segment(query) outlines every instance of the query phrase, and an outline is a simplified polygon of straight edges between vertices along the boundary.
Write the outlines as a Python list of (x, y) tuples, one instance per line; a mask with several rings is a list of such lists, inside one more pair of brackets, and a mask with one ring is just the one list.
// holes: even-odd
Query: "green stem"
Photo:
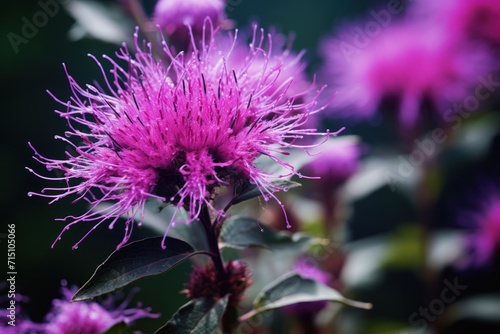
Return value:
[(225, 281), (227, 279), (222, 258), (219, 247), (218, 242), (216, 230), (212, 223), (208, 209), (205, 205), (201, 211), (199, 217), (201, 223), (205, 231), (209, 247), (210, 252), (213, 254), (212, 258), (214, 265), (217, 270), (219, 278), (220, 279)]
[[(229, 278), (224, 268), (224, 264), (218, 243), (218, 235), (217, 231), (218, 221), (216, 220), (213, 225), (207, 206), (204, 206), (200, 213), (199, 218), (206, 233), (212, 260), (217, 271), (218, 277), (220, 281), (220, 290), (226, 290), (224, 291), (219, 291), (220, 296), (225, 296), (228, 292), (228, 282)], [(235, 307), (229, 304), (222, 318), (222, 323), (223, 333), (231, 333), (238, 323), (237, 311)]]
[(223, 333), (232, 333), (239, 323), (238, 319), (237, 308), (232, 305), (228, 305), (222, 319), (222, 323)]

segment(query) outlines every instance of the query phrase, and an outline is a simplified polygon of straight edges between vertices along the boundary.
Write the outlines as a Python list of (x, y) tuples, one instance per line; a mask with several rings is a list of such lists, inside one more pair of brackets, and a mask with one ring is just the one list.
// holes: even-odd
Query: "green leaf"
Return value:
[(156, 331), (155, 334), (211, 334), (216, 333), (218, 327), (227, 306), (229, 296), (227, 295), (218, 301), (208, 297), (196, 299), (189, 302), (180, 308), (165, 325)]
[[(231, 201), (231, 206), (242, 202), (262, 195), (261, 191), (259, 189), (255, 184), (249, 184), (241, 190)], [(271, 182), (274, 186), (285, 188), (284, 192), (285, 191), (302, 185), (300, 183), (284, 179), (279, 179)], [(267, 188), (272, 191), (271, 187)]]
[(303, 277), (296, 273), (291, 273), (279, 278), (264, 288), (257, 296), (254, 302), (253, 309), (249, 312), (240, 317), (240, 321), (245, 321), (257, 314), (265, 311), (303, 302), (327, 301), (338, 302), (347, 305), (359, 308), (369, 309), (373, 306), (369, 303), (365, 303), (351, 300), (344, 297), (337, 291), (316, 281)]
[(110, 328), (101, 334), (133, 334), (133, 332), (131, 328), (123, 321), (120, 322), (114, 325)]
[(234, 216), (225, 221), (220, 236), (222, 247), (229, 247), (239, 249), (243, 249), (251, 247), (256, 248), (264, 248), (274, 250), (306, 251), (313, 243), (322, 243), (322, 239), (313, 237), (300, 233), (296, 233), (292, 234), (285, 231), (276, 231), (265, 225), (259, 223), (256, 219), (247, 217), (242, 217)]
[(77, 292), (73, 297), (71, 301), (77, 301), (86, 300), (115, 290), (143, 277), (164, 273), (193, 255), (201, 253), (194, 251), (193, 247), (184, 241), (169, 237), (165, 239), (166, 250), (161, 248), (162, 237), (153, 237), (130, 243), (115, 251), (98, 267), (93, 275)]

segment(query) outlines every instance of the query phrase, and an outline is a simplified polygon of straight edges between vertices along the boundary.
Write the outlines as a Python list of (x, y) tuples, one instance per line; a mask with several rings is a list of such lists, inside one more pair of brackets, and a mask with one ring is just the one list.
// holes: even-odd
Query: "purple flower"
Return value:
[(349, 112), (349, 116), (360, 118), (372, 118), (380, 108), (394, 112), (404, 131), (414, 130), (424, 111), (433, 111), (438, 120), (443, 122), (443, 114), (449, 110), (453, 102), (462, 102), (467, 95), (470, 87), (478, 83), (478, 78), (484, 65), (478, 65), (488, 57), (482, 50), (470, 50), (463, 46), (458, 45), (448, 37), (444, 30), (422, 22), (409, 20), (402, 22), (395, 22), (381, 30), (379, 34), (372, 37), (364, 35), (361, 48), (359, 31), (351, 26), (346, 27), (337, 37), (329, 39), (324, 43), (323, 52), (326, 59), (325, 81), (330, 83), (338, 93), (334, 105)]
[[(313, 86), (306, 76), (305, 69), (307, 64), (302, 59), (305, 52), (303, 51), (297, 54), (291, 50), (291, 45), (293, 41), (293, 36), (286, 36), (277, 32), (269, 33), (269, 37), (266, 41), (263, 37), (265, 33), (262, 29), (258, 31), (256, 26), (254, 26), (253, 34), (248, 34), (248, 32), (238, 33), (238, 40), (250, 40), (250, 43), (259, 49), (267, 51), (267, 57), (255, 57), (252, 62), (248, 63), (248, 45), (241, 43), (234, 43), (234, 36), (219, 34), (215, 42), (218, 50), (224, 54), (232, 54), (227, 60), (228, 67), (233, 68), (246, 68), (246, 74), (254, 78), (254, 80), (260, 80), (262, 73), (266, 72), (270, 74), (265, 80), (266, 89), (265, 94), (273, 98), (285, 98), (295, 105), (300, 105), (306, 100), (313, 98), (316, 91), (310, 90)], [(306, 129), (316, 128), (318, 124), (317, 114), (311, 114), (300, 128)], [(314, 142), (313, 138), (309, 137), (299, 141), (305, 144)], [(296, 108), (295, 113), (299, 114), (303, 111)]]
[(360, 162), (359, 160), (362, 153), (362, 148), (359, 143), (356, 142), (347, 138), (332, 140), (328, 146), (323, 146), (320, 153), (316, 155), (313, 161), (303, 167), (302, 171), (307, 175), (313, 175), (321, 178), (321, 184), (323, 184), (331, 190), (336, 188), (342, 184), (358, 171)]
[(471, 255), (469, 259), (467, 259), (467, 263), (473, 263), (480, 266), (489, 262), (496, 252), (500, 250), (500, 194), (491, 194), (482, 206), (482, 210), (471, 215), (466, 215), (474, 223), (474, 230), (468, 237), (467, 242), (471, 250)]
[[(154, 11), (154, 20), (169, 37), (170, 42), (178, 46), (182, 50), (187, 48), (191, 42), (191, 36), (198, 40), (202, 38), (205, 25), (205, 20), (208, 18), (215, 26), (219, 26), (225, 19), (224, 8), (226, 3), (222, 0), (159, 0), (156, 4)], [(190, 33), (191, 28), (192, 35)], [(206, 32), (209, 33), (208, 29)]]
[(70, 301), (76, 290), (63, 287), (62, 290), (63, 299), (54, 299), (52, 309), (46, 317), (47, 322), (43, 326), (43, 334), (99, 334), (108, 329), (114, 325), (123, 321), (129, 324), (140, 318), (155, 318), (159, 316), (158, 314), (151, 314), (149, 308), (127, 308), (131, 298), (132, 294), (118, 306), (115, 306), (115, 300), (110, 297), (101, 304), (94, 302), (72, 302)]
[[(278, 33), (269, 33), (269, 37), (267, 41), (264, 37), (265, 33), (263, 30), (258, 31), (255, 25), (254, 30), (250, 42), (257, 48), (262, 50), (266, 49), (267, 54), (266, 57), (257, 57), (252, 62), (248, 63), (248, 45), (241, 43), (234, 43), (234, 38), (224, 35), (219, 35), (216, 42), (219, 49), (226, 54), (230, 52), (232, 56), (228, 58), (228, 66), (234, 68), (246, 68), (246, 74), (253, 77), (257, 80), (266, 72), (270, 74), (265, 80), (269, 86), (266, 91), (266, 95), (285, 94), (287, 98), (301, 99), (306, 93), (310, 91), (311, 85), (305, 73), (306, 64), (302, 59), (305, 51), (295, 54), (291, 49), (292, 38)], [(244, 40), (248, 39), (248, 34), (244, 33), (237, 37)]]
[(2, 321), (0, 324), (0, 332), (3, 334), (24, 334), (39, 333), (38, 331), (39, 327), (31, 322), (22, 318), (16, 318), (16, 321)]
[[(278, 158), (289, 148), (302, 148), (294, 141), (308, 135), (319, 135), (314, 128), (302, 128), (309, 116), (323, 108), (314, 109), (320, 89), (311, 86), (308, 91), (287, 97), (288, 84), (274, 86), (287, 64), (259, 67), (260, 72), (249, 71), (254, 63), (268, 62), (271, 55), (270, 50), (261, 49), (266, 39), (264, 33), (256, 35), (247, 50), (245, 61), (232, 65), (232, 52), (222, 53), (216, 44), (216, 30), (210, 42), (188, 54), (172, 55), (165, 43), (164, 51), (171, 63), (165, 65), (153, 58), (150, 48), (142, 49), (135, 33), (135, 50), (131, 54), (125, 45), (116, 55), (129, 66), (123, 69), (113, 58), (104, 56), (112, 65), (112, 77), (108, 79), (101, 64), (91, 55), (103, 72), (104, 87), (89, 85), (82, 87), (67, 73), (73, 95), (68, 102), (54, 98), (65, 108), (56, 112), (68, 121), (69, 129), (64, 136), (55, 136), (71, 147), (64, 159), (47, 158), (35, 151), (35, 159), (51, 170), (60, 171), (60, 177), (41, 177), (49, 180), (64, 181), (64, 185), (45, 189), (35, 195), (52, 198), (51, 203), (72, 194), (90, 203), (89, 211), (77, 217), (69, 216), (64, 219), (72, 219), (61, 234), (74, 224), (84, 221), (95, 222), (94, 226), (74, 247), (78, 245), (89, 233), (109, 218), (111, 229), (121, 215), (127, 215), (125, 235), (118, 247), (126, 243), (131, 234), (135, 216), (144, 214), (144, 204), (150, 198), (157, 198), (189, 211), (187, 223), (196, 220), (203, 206), (216, 210), (212, 205), (219, 187), (252, 183), (258, 186), (265, 199), (274, 198), (281, 204), (273, 193), (285, 189), (271, 182), (286, 175), (274, 175), (261, 169), (254, 161), (262, 155), (272, 163), (284, 166), (289, 170), (288, 176), (296, 174), (294, 167)], [(98, 205), (106, 201), (114, 201), (110, 207), (99, 209)], [(234, 46), (239, 48), (240, 39), (233, 38)]]

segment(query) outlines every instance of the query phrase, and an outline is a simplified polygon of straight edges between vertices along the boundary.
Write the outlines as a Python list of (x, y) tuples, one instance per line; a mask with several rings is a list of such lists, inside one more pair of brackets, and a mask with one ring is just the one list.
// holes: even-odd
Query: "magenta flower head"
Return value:
[(325, 82), (330, 83), (337, 94), (334, 106), (349, 112), (348, 116), (360, 119), (374, 117), (379, 109), (387, 109), (395, 114), (403, 132), (412, 132), (424, 111), (433, 111), (439, 121), (443, 122), (442, 115), (453, 102), (463, 102), (471, 85), (476, 85), (482, 66), (477, 65), (484, 55), (480, 50), (476, 51), (465, 50), (457, 47), (443, 31), (412, 20), (402, 22), (395, 22), (383, 29), (376, 36), (360, 35), (359, 30), (347, 26), (337, 37), (327, 40), (322, 47), (325, 60)]
[(123, 321), (128, 324), (132, 323), (136, 320), (142, 318), (157, 318), (159, 314), (153, 314), (149, 308), (126, 308), (134, 294), (130, 294), (120, 305), (116, 306), (115, 300), (110, 297), (100, 304), (96, 302), (72, 302), (70, 301), (76, 290), (63, 287), (61, 290), (63, 297), (62, 299), (54, 299), (52, 303), (52, 309), (46, 317), (47, 322), (43, 326), (43, 334), (98, 334)]
[[(326, 273), (321, 270), (315, 265), (311, 259), (303, 258), (297, 261), (294, 266), (294, 271), (304, 278), (313, 280), (319, 283), (326, 285), (330, 282), (330, 275)], [(326, 301), (319, 301), (317, 302), (306, 302), (294, 304), (283, 308), (285, 312), (292, 314), (300, 315), (304, 316), (311, 315), (315, 315), (325, 307), (329, 303)]]
[[(269, 33), (273, 37), (268, 39), (268, 45), (265, 46), (269, 54), (265, 57), (260, 57), (248, 64), (248, 46), (242, 43), (234, 44), (234, 38), (229, 36), (219, 35), (217, 43), (221, 50), (230, 51), (233, 56), (228, 59), (229, 66), (234, 68), (247, 67), (247, 75), (257, 78), (264, 72), (269, 72), (274, 74), (267, 80), (271, 85), (265, 94), (272, 95), (285, 93), (287, 98), (301, 98), (309, 89), (311, 85), (305, 73), (306, 64), (302, 59), (305, 52), (303, 51), (297, 54), (292, 51), (290, 45), (293, 41), (293, 36), (288, 37), (279, 33)], [(254, 31), (253, 36), (252, 44), (256, 43), (256, 36)], [(240, 38), (246, 39), (243, 35)]]
[[(286, 85), (275, 88), (274, 84), (286, 65), (261, 68), (260, 73), (248, 73), (254, 62), (266, 61), (271, 54), (262, 48), (266, 39), (265, 33), (256, 30), (244, 62), (231, 66), (232, 51), (223, 54), (217, 46), (215, 29), (209, 43), (205, 43), (190, 54), (172, 55), (167, 44), (163, 49), (171, 63), (165, 65), (154, 59), (149, 46), (144, 49), (139, 45), (138, 34), (135, 34), (135, 49), (131, 54), (125, 45), (116, 55), (129, 67), (124, 68), (112, 58), (104, 56), (111, 64), (111, 79), (106, 76), (102, 65), (97, 62), (104, 75), (104, 87), (89, 85), (82, 87), (67, 73), (73, 95), (68, 102), (56, 99), (64, 108), (55, 112), (68, 121), (69, 129), (64, 136), (55, 137), (71, 145), (64, 159), (46, 158), (35, 150), (35, 159), (45, 165), (47, 169), (60, 171), (60, 176), (55, 178), (38, 175), (48, 180), (65, 181), (60, 187), (47, 188), (35, 195), (51, 198), (53, 202), (71, 194), (90, 203), (89, 211), (79, 216), (65, 217), (72, 220), (62, 233), (74, 224), (85, 221), (95, 223), (93, 230), (108, 219), (111, 229), (122, 214), (127, 216), (124, 238), (119, 247), (129, 240), (136, 215), (140, 218), (144, 213), (144, 205), (148, 199), (155, 198), (174, 205), (179, 210), (183, 207), (188, 213), (188, 223), (197, 219), (203, 207), (216, 211), (212, 204), (221, 186), (253, 184), (259, 188), (265, 200), (273, 198), (281, 204), (273, 193), (285, 189), (273, 183), (276, 179), (297, 174), (293, 166), (280, 159), (281, 154), (289, 155), (285, 149), (293, 148), (306, 149), (294, 142), (307, 135), (319, 135), (315, 129), (302, 127), (309, 117), (324, 107), (316, 108), (317, 98), (321, 91), (313, 85), (306, 91), (288, 98)], [(263, 161), (255, 162), (259, 157), (274, 165), (286, 168), (289, 172), (276, 175), (261, 168)], [(103, 209), (98, 205), (108, 200), (114, 204)], [(234, 37), (234, 46), (244, 42)], [(299, 97), (303, 102), (295, 103)], [(175, 222), (176, 213), (171, 222)], [(75, 246), (86, 237), (87, 233)]]
[(468, 218), (468, 226), (472, 220), (475, 228), (467, 238), (467, 243), (470, 248), (471, 252), (470, 258), (466, 260), (467, 264), (473, 264), (479, 266), (486, 264), (496, 255), (500, 255), (500, 194), (496, 193), (495, 194), (491, 194), (483, 204), (481, 210), (470, 215), (466, 215)]
[[(154, 21), (169, 38), (170, 42), (184, 50), (191, 42), (191, 37), (197, 40), (202, 38), (205, 25), (205, 20), (208, 18), (215, 26), (219, 26), (225, 19), (224, 9), (225, 5), (225, 0), (159, 0), (156, 4), (154, 11)], [(206, 33), (211, 32), (207, 29)]]
[[(272, 38), (267, 39), (268, 45), (259, 46), (266, 49), (268, 53), (267, 57), (263, 57), (255, 58), (249, 65), (248, 60), (248, 46), (242, 43), (235, 44), (233, 37), (226, 35), (219, 34), (216, 42), (219, 49), (224, 53), (230, 52), (232, 56), (228, 60), (228, 66), (232, 68), (246, 68), (247, 75), (251, 76), (258, 81), (263, 72), (275, 73), (266, 79), (268, 86), (266, 90), (266, 94), (271, 97), (279, 97), (279, 94), (284, 94), (284, 98), (288, 99), (296, 105), (300, 105), (306, 100), (314, 97), (315, 91), (310, 90), (312, 84), (306, 76), (305, 69), (307, 64), (303, 61), (304, 51), (296, 53), (290, 48), (293, 43), (293, 36), (286, 36), (278, 32), (274, 32), (269, 34)], [(306, 121), (300, 126), (303, 128), (316, 128), (318, 124), (318, 116), (311, 114)], [(247, 33), (239, 34), (239, 38), (245, 40), (250, 35), (252, 44), (256, 43), (256, 36), (254, 30), (253, 35)], [(315, 141), (311, 137), (307, 137), (299, 143), (309, 144)], [(296, 109), (295, 113), (301, 113), (301, 109)]]

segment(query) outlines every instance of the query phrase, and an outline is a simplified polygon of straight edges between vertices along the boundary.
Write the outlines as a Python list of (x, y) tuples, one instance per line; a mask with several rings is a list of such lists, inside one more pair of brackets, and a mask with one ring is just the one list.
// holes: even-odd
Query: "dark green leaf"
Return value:
[(315, 243), (320, 243), (323, 239), (316, 238), (300, 233), (293, 234), (283, 231), (276, 231), (265, 225), (259, 223), (256, 219), (247, 217), (241, 217), (235, 216), (225, 221), (220, 235), (222, 246), (242, 249), (253, 247), (264, 248), (272, 250), (304, 251), (310, 246)]
[(291, 273), (280, 278), (268, 285), (259, 293), (254, 302), (253, 309), (241, 317), (240, 320), (244, 321), (261, 312), (303, 302), (328, 301), (338, 302), (347, 305), (360, 308), (369, 309), (373, 306), (368, 303), (359, 302), (348, 299), (344, 297), (337, 291), (316, 281), (305, 278), (296, 273)]
[(101, 334), (133, 334), (133, 332), (131, 328), (123, 321), (121, 321), (110, 328)]
[[(231, 204), (234, 205), (253, 198), (262, 195), (262, 194), (258, 187), (254, 184), (249, 184), (241, 190), (231, 201)], [(289, 189), (301, 186), (300, 183), (284, 179), (279, 179), (271, 182), (273, 184), (278, 187), (285, 188), (285, 192)], [(271, 190), (273, 189), (268, 189)]]
[(225, 297), (217, 301), (207, 297), (194, 300), (187, 303), (177, 311), (169, 321), (169, 322), (155, 332), (155, 334), (211, 334), (216, 333), (218, 327), (227, 306), (229, 297), (227, 294)]
[(72, 301), (77, 301), (89, 299), (115, 290), (143, 277), (164, 273), (183, 261), (192, 256), (199, 253), (194, 251), (193, 247), (184, 241), (168, 237), (165, 240), (166, 249), (161, 248), (162, 237), (155, 237), (133, 242), (113, 252), (96, 270), (92, 277), (80, 288), (72, 299)]

